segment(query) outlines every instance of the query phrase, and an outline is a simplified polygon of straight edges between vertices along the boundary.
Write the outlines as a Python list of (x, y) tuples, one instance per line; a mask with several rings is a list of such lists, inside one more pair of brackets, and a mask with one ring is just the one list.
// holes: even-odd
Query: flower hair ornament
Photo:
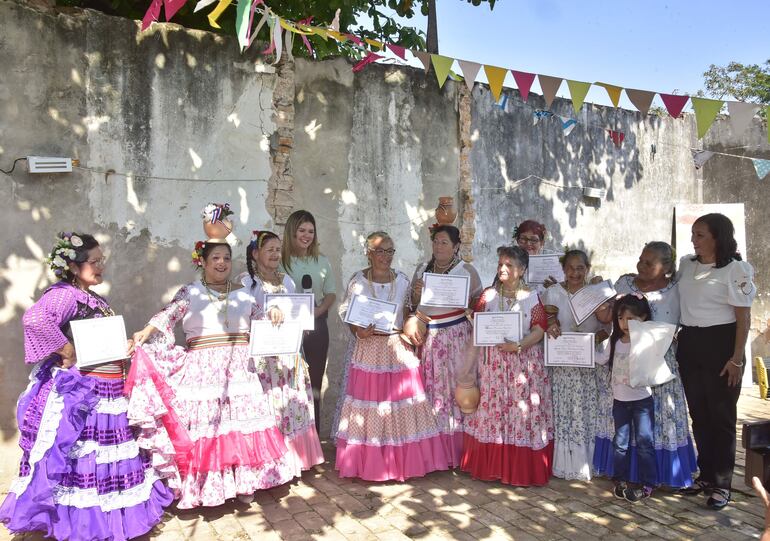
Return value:
[(432, 240), (436, 233), (436, 230), (443, 224), (437, 223), (433, 223), (432, 225), (428, 227), (430, 237)]
[(83, 247), (83, 242), (81, 238), (73, 233), (60, 232), (56, 238), (56, 242), (49, 256), (45, 258), (45, 262), (58, 278), (64, 279), (69, 277), (70, 272), (68, 264), (76, 258), (76, 248)]
[(255, 249), (260, 250), (265, 237), (269, 231), (259, 230), (253, 230), (248, 249), (251, 251)]
[(193, 250), (191, 254), (191, 258), (193, 265), (197, 268), (201, 268), (203, 265), (203, 249), (205, 245), (205, 241), (197, 241)]

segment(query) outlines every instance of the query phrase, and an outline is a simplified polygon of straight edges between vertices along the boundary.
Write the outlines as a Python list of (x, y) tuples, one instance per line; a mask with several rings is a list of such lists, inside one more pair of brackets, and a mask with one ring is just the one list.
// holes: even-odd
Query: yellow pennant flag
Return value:
[(376, 48), (381, 50), (384, 46), (383, 42), (375, 40), (369, 38), (365, 38), (364, 41), (370, 45)]
[(600, 82), (597, 82), (596, 84), (603, 87), (606, 91), (614, 107), (618, 107), (621, 94), (623, 88), (618, 86)]
[(348, 38), (339, 32), (332, 30), (326, 30), (327, 34), (336, 40), (340, 42), (346, 42)]
[(490, 89), (493, 95), (495, 102), (499, 101), (502, 90), (502, 86), (508, 70), (507, 69), (494, 66), (484, 65), (484, 70), (490, 86)]
[(442, 88), (451, 69), (454, 59), (449, 57), (435, 54), (431, 54), (431, 59), (437, 79), (439, 87)]
[(319, 27), (312, 26), (308, 26), (306, 27), (308, 31), (319, 36), (326, 41), (328, 41), (328, 36), (329, 38), (328, 32), (326, 29)]
[(698, 139), (702, 139), (709, 129), (722, 108), (724, 101), (693, 97), (690, 97), (695, 115), (698, 135)]
[(293, 33), (308, 35), (312, 32), (304, 31), (299, 28), (298, 29), (299, 25), (295, 26), (289, 23), (283, 19), (279, 18), (280, 25), (287, 30)]
[(219, 2), (215, 9), (208, 15), (208, 20), (211, 26), (214, 28), (220, 29), (221, 27), (217, 22), (218, 19), (222, 14), (226, 8), (230, 5), (232, 0), (219, 0)]
[(584, 102), (586, 96), (591, 86), (591, 83), (571, 80), (566, 80), (570, 91), (573, 107), (576, 114), (579, 114), (581, 108)]

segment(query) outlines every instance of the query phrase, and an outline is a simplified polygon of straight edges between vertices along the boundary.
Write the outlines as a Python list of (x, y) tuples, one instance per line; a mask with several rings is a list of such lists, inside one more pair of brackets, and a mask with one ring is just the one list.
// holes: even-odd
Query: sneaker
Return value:
[(641, 488), (627, 488), (624, 492), (624, 498), (628, 501), (632, 503), (636, 503), (642, 500), (650, 497), (652, 493), (652, 487), (646, 487)]
[(683, 488), (679, 490), (679, 494), (688, 495), (697, 495), (703, 493), (708, 495), (711, 494), (712, 488), (710, 484), (699, 479), (696, 479), (690, 487)]
[(238, 501), (245, 504), (250, 504), (253, 502), (254, 498), (254, 493), (249, 493), (251, 494), (239, 494), (236, 496)]
[(720, 510), (727, 506), (730, 500), (730, 491), (725, 489), (715, 488), (712, 491), (711, 495), (707, 501), (707, 506), (715, 510)]
[(619, 499), (625, 499), (624, 493), (627, 489), (627, 484), (621, 481), (620, 482), (616, 482), (613, 491), (614, 496)]

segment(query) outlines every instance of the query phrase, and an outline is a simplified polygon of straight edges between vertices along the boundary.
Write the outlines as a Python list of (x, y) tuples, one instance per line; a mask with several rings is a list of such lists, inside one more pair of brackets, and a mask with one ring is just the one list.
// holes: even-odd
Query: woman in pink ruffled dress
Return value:
[(376, 331), (372, 325), (366, 328), (351, 325), (354, 346), (348, 369), (347, 383), (340, 395), (341, 406), (336, 437), (336, 467), (341, 477), (356, 477), (371, 481), (401, 480), (426, 474), (432, 471), (448, 469), (448, 453), (426, 394), (420, 372), (420, 362), (409, 345), (400, 335), (404, 316), (409, 307), (410, 282), (406, 275), (390, 268), (395, 251), (392, 239), (385, 232), (374, 232), (367, 237), (366, 252), (371, 266), (354, 274), (349, 283), (340, 312), (343, 318), (356, 295), (397, 304), (395, 323), (389, 332)]

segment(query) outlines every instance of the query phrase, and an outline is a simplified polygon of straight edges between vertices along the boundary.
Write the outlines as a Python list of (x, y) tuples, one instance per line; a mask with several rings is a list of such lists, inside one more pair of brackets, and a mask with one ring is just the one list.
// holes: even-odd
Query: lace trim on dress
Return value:
[(159, 479), (154, 469), (145, 469), (145, 479), (142, 483), (125, 490), (99, 495), (96, 487), (85, 489), (58, 485), (54, 491), (54, 501), (58, 504), (82, 509), (92, 507), (98, 507), (104, 512), (136, 506), (149, 500), (153, 484)]
[(394, 438), (380, 438), (376, 437), (366, 438), (355, 438), (348, 435), (341, 427), (337, 434), (337, 438), (345, 441), (347, 445), (364, 445), (380, 447), (389, 446), (399, 446), (413, 443), (417, 443), (440, 436), (437, 429), (433, 429), (423, 432), (402, 437)]
[(78, 441), (69, 452), (69, 457), (73, 459), (78, 459), (86, 456), (91, 453), (96, 453), (95, 460), (97, 464), (105, 464), (118, 462), (122, 460), (131, 459), (137, 457), (139, 453), (139, 447), (137, 441), (132, 439), (132, 440), (116, 445), (106, 446), (100, 446), (95, 440)]
[(116, 415), (128, 412), (128, 400), (124, 397), (120, 397), (115, 399), (100, 399), (95, 407), (95, 413), (104, 414)]
[(202, 386), (192, 385), (188, 386), (184, 385), (180, 385), (175, 389), (175, 393), (179, 400), (187, 402), (198, 402), (214, 400), (226, 400), (231, 397), (249, 395), (263, 395), (262, 389), (255, 389), (254, 383), (249, 381), (229, 381), (223, 391), (223, 385), (214, 385)]

